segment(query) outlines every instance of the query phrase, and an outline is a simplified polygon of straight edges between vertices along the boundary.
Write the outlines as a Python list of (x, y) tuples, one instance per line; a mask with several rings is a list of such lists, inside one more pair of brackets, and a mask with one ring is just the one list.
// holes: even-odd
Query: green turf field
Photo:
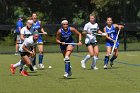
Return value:
[[(44, 70), (38, 70), (38, 72), (34, 73), (29, 71), (30, 76), (28, 77), (24, 77), (19, 74), (19, 71), (17, 67), (17, 71), (15, 75), (12, 75), (9, 68), (11, 63), (15, 63), (19, 60), (20, 56), (10, 55), (0, 55), (0, 85), (0, 93), (140, 93), (140, 51), (136, 52), (120, 52), (119, 57), (115, 62), (115, 63), (114, 67), (106, 70), (103, 69), (103, 60), (102, 60), (105, 54), (106, 53), (100, 53), (100, 57), (99, 55), (100, 60), (98, 61), (97, 66), (100, 69), (96, 71), (94, 70), (89, 70), (90, 66), (92, 60), (89, 60), (87, 64), (87, 69), (85, 70), (81, 69), (80, 64), (80, 60), (87, 54), (85, 53), (73, 53), (71, 56), (71, 61), (73, 76), (69, 79), (64, 79), (63, 77), (64, 69), (63, 58), (61, 54), (59, 53), (49, 53), (44, 55), (44, 62), (46, 69)], [(47, 68), (50, 64), (53, 68), (51, 69)]]
[[(60, 44), (55, 45), (57, 44), (46, 43), (48, 44), (44, 45), (44, 52), (51, 52), (49, 53), (54, 52), (60, 52), (59, 45)], [(15, 51), (15, 46), (4, 46), (0, 45), (0, 50), (1, 48), (0, 53), (14, 53)], [(127, 43), (127, 50), (129, 51), (133, 51), (140, 50), (140, 42), (136, 43)], [(82, 46), (78, 46), (78, 51), (83, 52), (87, 51), (87, 49), (85, 45), (83, 44)], [(105, 49), (105, 44), (98, 44), (99, 46), (100, 51), (105, 51), (106, 47)], [(124, 45), (122, 42), (119, 47), (120, 52), (121, 51), (124, 51)], [(74, 50), (75, 51), (77, 51), (77, 45)]]

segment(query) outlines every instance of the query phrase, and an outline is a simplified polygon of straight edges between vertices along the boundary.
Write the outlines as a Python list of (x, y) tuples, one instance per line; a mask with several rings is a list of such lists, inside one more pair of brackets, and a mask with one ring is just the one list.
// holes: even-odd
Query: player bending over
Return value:
[[(107, 33), (106, 38), (106, 49), (107, 49), (105, 58), (104, 59), (104, 69), (107, 69), (107, 65), (108, 65), (109, 58), (112, 48), (116, 42), (116, 45), (114, 50), (114, 53), (111, 59), (110, 60), (110, 65), (112, 68), (113, 62), (117, 57), (118, 55), (119, 41), (119, 40), (116, 41), (116, 39), (118, 31), (124, 27), (125, 26), (115, 24), (114, 25), (111, 17), (108, 17), (106, 23), (107, 24), (105, 28), (104, 26), (104, 32)], [(116, 30), (118, 29), (119, 29), (119, 30)]]
[(81, 38), (81, 33), (76, 30), (75, 28), (71, 27), (68, 26), (68, 21), (65, 19), (63, 19), (61, 23), (62, 25), (62, 26), (57, 32), (56, 38), (56, 42), (60, 44), (60, 48), (64, 58), (65, 68), (65, 72), (64, 77), (67, 78), (72, 75), (71, 71), (70, 62), (70, 56), (74, 48), (74, 45), (72, 44), (65, 44), (68, 43), (74, 43), (74, 39), (72, 37), (72, 33), (74, 33), (78, 35), (79, 37), (79, 43), (78, 41), (77, 45), (82, 45)]
[[(39, 37), (39, 33), (37, 32), (33, 32), (33, 36), (28, 37), (30, 38), (25, 39), (23, 43), (19, 49), (19, 50), (21, 57), (22, 60), (26, 65), (27, 66), (29, 67), (31, 71), (34, 71), (33, 66), (32, 68), (30, 57), (34, 57), (35, 55), (35, 46)], [(26, 71), (26, 69), (22, 69), (21, 74), (24, 76), (28, 76), (29, 75)]]
[[(21, 42), (19, 43), (19, 47), (20, 47), (22, 43), (23, 43), (25, 39), (32, 35), (32, 32), (30, 31), (32, 26), (33, 21), (31, 20), (27, 20), (26, 25), (27, 26), (25, 26), (21, 29), (20, 36)], [(17, 67), (21, 67), (21, 70), (24, 64), (22, 63), (25, 63), (21, 61), (23, 60), (19, 60), (17, 63), (13, 64), (12, 63), (10, 67), (12, 74), (15, 74), (15, 70)]]

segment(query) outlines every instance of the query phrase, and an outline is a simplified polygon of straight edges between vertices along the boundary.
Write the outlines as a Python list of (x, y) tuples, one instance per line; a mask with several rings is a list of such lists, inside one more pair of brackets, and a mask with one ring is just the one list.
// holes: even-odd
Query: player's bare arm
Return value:
[(114, 27), (120, 30), (124, 28), (124, 26), (122, 25), (114, 24)]
[(45, 32), (43, 26), (42, 28), (42, 24), (40, 20), (39, 22), (41, 27), (41, 31), (43, 34), (47, 34), (47, 32)]
[(82, 39), (81, 35), (81, 33), (77, 31), (79, 30), (74, 29), (76, 28), (70, 27), (70, 30), (75, 33), (79, 36), (79, 43), (78, 41), (79, 44), (77, 45), (82, 45), (81, 37)]
[[(111, 39), (108, 34), (106, 34), (106, 38), (113, 41), (112, 37)], [(103, 31), (104, 29), (104, 33), (106, 33), (106, 28), (104, 27)]]
[(60, 38), (61, 34), (60, 29), (59, 29), (56, 34), (56, 42), (60, 44), (62, 43), (60, 40)]

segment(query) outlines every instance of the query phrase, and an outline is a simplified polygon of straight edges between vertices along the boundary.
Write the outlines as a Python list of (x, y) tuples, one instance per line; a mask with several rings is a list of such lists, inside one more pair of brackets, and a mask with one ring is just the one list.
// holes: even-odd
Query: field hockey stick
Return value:
[(78, 45), (78, 43), (65, 43), (63, 44), (70, 45)]
[(114, 44), (110, 55), (113, 55), (114, 49), (115, 49), (118, 38), (120, 31), (119, 29), (118, 31), (117, 36), (115, 40), (115, 43)]
[[(78, 43), (65, 43), (63, 44), (70, 45), (78, 45)], [(60, 44), (60, 43), (52, 42), (44, 41), (44, 43), (48, 43), (55, 44)], [(61, 44), (62, 44), (63, 43), (61, 43)]]
[(47, 35), (47, 33), (38, 33), (42, 35)]
[(108, 35), (106, 33), (98, 34), (100, 33), (94, 33), (94, 35), (104, 36)]

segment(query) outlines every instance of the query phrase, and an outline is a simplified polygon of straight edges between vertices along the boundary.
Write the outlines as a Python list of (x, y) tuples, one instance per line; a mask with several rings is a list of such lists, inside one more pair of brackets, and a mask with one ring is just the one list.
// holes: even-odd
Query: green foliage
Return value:
[[(139, 0), (89, 0), (91, 1), (87, 0), (67, 0), (69, 1), (63, 0), (60, 3), (60, 0), (33, 0), (30, 2), (27, 0), (16, 0), (12, 1), (8, 0), (2, 0), (4, 1), (0, 3), (1, 6), (0, 9), (1, 12), (2, 10), (3, 14), (0, 14), (5, 19), (0, 19), (0, 23), (1, 22), (6, 19), (5, 23), (12, 24), (13, 24), (19, 14), (24, 14), (26, 18), (30, 16), (32, 12), (37, 12), (42, 21), (46, 21), (49, 23), (56, 23), (60, 22), (62, 17), (65, 17), (69, 19), (69, 22), (73, 23), (82, 24), (80, 23), (87, 21), (85, 20), (90, 13), (95, 12), (98, 14), (98, 21), (105, 20), (105, 19), (107, 16), (111, 16), (115, 18), (115, 20), (120, 20), (120, 16), (124, 16), (128, 23), (129, 22), (134, 22), (139, 18), (139, 10), (140, 12), (139, 5)], [(126, 12), (127, 14), (127, 15), (125, 14)]]
[(36, 12), (39, 20), (40, 20), (42, 25), (45, 25), (47, 23), (43, 20), (45, 16), (46, 15), (42, 12), (38, 12), (40, 11)]
[(83, 23), (84, 22), (84, 18), (83, 20), (82, 18), (84, 11), (80, 10), (79, 11), (78, 13), (74, 13), (74, 17), (75, 16), (72, 20), (73, 24), (78, 24), (79, 25)]
[(140, 9), (137, 14), (137, 15), (140, 20)]
[(14, 16), (16, 16), (18, 18), (19, 15), (24, 15), (24, 9), (22, 7), (18, 6), (14, 8)]
[(14, 45), (14, 41), (13, 34), (10, 33), (6, 38), (5, 36), (3, 41), (0, 41), (0, 45), (3, 46), (10, 46)]

